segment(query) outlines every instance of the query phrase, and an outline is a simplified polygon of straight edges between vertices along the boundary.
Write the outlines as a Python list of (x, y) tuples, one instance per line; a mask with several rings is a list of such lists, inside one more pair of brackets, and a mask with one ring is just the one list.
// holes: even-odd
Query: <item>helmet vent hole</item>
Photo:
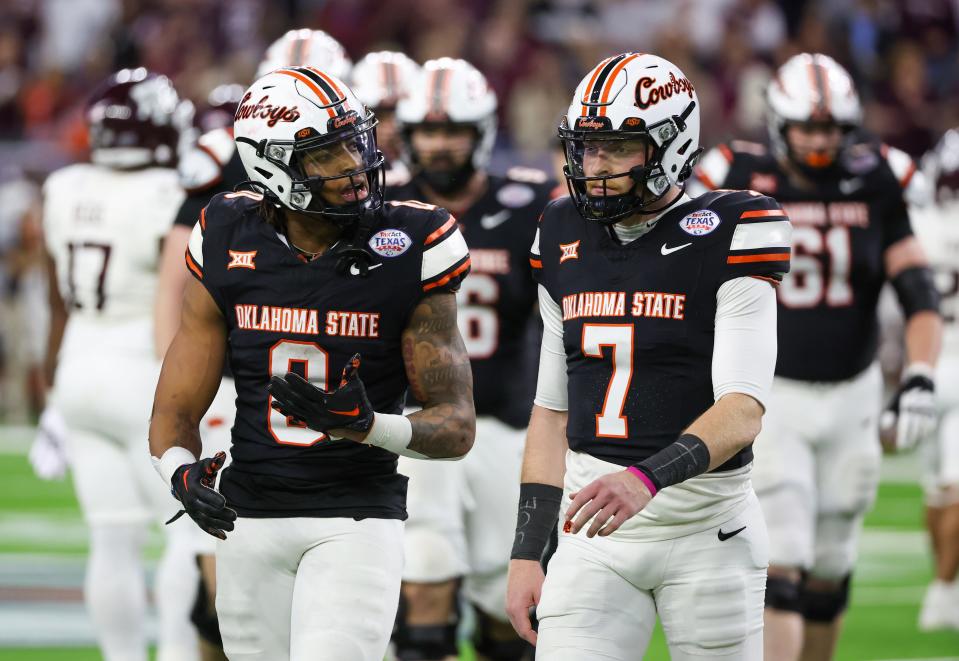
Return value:
[(675, 165), (674, 164), (671, 168), (671, 172), (675, 173), (677, 170), (677, 166)]
[(685, 142), (680, 148), (677, 153), (681, 156), (684, 155), (690, 146), (692, 142), (691, 138)]
[(256, 172), (268, 180), (272, 178), (273, 173), (259, 167), (255, 167)]
[(278, 192), (283, 193), (284, 191), (284, 189), (282, 185), (278, 185), (277, 188), (278, 188)]

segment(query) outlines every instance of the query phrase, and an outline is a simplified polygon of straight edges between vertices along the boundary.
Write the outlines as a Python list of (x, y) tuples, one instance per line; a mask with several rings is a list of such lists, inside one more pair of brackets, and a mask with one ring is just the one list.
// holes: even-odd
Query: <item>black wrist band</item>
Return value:
[(520, 489), (520, 495), (515, 536), (510, 558), (540, 561), (553, 530), (557, 524), (563, 491), (560, 487), (537, 483), (522, 483)]
[(644, 460), (634, 466), (646, 475), (653, 483), (658, 491), (701, 474), (707, 471), (710, 463), (710, 454), (707, 446), (699, 437), (688, 433), (680, 436), (675, 442)]

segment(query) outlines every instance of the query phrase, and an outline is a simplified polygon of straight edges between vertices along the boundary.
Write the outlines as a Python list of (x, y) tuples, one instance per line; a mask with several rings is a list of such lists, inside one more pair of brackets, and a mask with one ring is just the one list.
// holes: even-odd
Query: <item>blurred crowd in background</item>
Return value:
[(442, 56), (464, 57), (484, 73), (499, 96), (500, 132), (493, 167), (520, 164), (550, 168), (558, 122), (579, 79), (602, 57), (627, 50), (653, 52), (675, 62), (695, 85), (704, 108), (701, 144), (708, 146), (729, 138), (764, 139), (764, 89), (774, 68), (798, 51), (829, 53), (853, 73), (865, 106), (865, 123), (888, 143), (918, 158), (933, 146), (944, 131), (959, 124), (959, 0), (471, 0), (119, 0), (5, 0), (0, 7), (0, 421), (28, 421), (38, 413), (45, 337), (43, 255), (39, 205), (41, 180), (53, 169), (85, 158), (84, 104), (90, 91), (113, 70), (140, 65), (171, 77), (181, 95), (195, 102), (199, 126), (223, 120), (212, 111), (210, 93), (223, 84), (249, 85), (265, 47), (290, 28), (308, 27), (325, 30), (342, 43), (354, 61), (373, 50), (401, 50), (419, 62)]

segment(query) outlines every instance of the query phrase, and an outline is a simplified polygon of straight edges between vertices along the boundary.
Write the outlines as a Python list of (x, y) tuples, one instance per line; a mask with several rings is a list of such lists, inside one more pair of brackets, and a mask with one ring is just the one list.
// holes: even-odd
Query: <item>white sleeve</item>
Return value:
[(749, 277), (740, 277), (725, 282), (718, 290), (712, 370), (713, 389), (715, 401), (730, 393), (742, 393), (753, 397), (765, 408), (775, 369), (777, 354), (777, 312), (775, 291), (767, 281)]
[(562, 316), (561, 309), (543, 286), (539, 285), (538, 290), (539, 306), (544, 327), (536, 392), (534, 403), (541, 407), (557, 411), (568, 411), (568, 403), (566, 353), (564, 349)]

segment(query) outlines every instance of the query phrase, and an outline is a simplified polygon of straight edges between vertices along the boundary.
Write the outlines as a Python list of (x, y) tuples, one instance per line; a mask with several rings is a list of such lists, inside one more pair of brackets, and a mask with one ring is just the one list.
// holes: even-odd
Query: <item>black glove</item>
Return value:
[(225, 498), (213, 488), (217, 473), (223, 465), (227, 454), (221, 451), (211, 458), (206, 458), (191, 464), (184, 464), (177, 469), (171, 479), (172, 493), (182, 504), (184, 509), (179, 512), (166, 523), (172, 523), (186, 513), (195, 521), (200, 528), (209, 534), (221, 539), (226, 540), (225, 531), (233, 531), (237, 513), (227, 506)]
[(355, 354), (343, 369), (339, 387), (328, 394), (295, 373), (287, 373), (285, 377), (272, 376), (268, 390), (274, 400), (271, 404), (272, 408), (314, 430), (326, 433), (333, 429), (346, 429), (362, 432), (368, 431), (372, 425), (374, 412), (366, 393), (365, 387), (358, 374), (361, 354)]

